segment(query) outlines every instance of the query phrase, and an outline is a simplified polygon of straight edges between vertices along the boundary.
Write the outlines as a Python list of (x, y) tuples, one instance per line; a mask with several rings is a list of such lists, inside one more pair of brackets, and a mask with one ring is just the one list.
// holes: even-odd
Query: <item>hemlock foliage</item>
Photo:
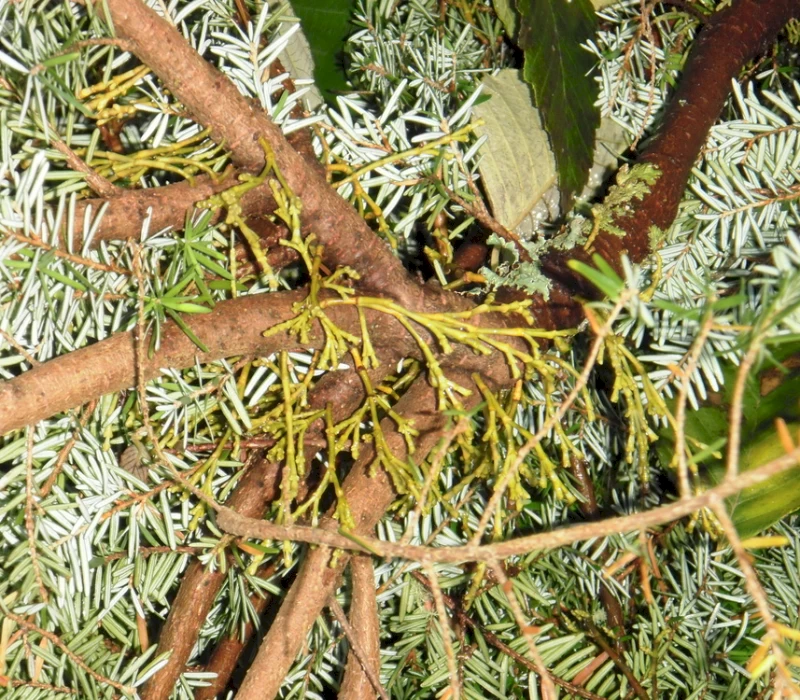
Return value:
[[(694, 170), (678, 215), (651, 265), (626, 267), (625, 279), (605, 279), (617, 295), (593, 308), (605, 320), (619, 301), (622, 309), (583, 396), (527, 458), (507, 500), (490, 524), (492, 538), (503, 539), (580, 521), (579, 491), (565, 466), (584, 460), (605, 515), (635, 512), (672, 500), (677, 494), (668, 440), (679, 381), (673, 368), (683, 365), (708, 317), (714, 318), (687, 387), (690, 411), (717, 399), (730, 372), (755, 343), (765, 364), (780, 342), (796, 350), (800, 297), (800, 151), (797, 147), (800, 95), (796, 49), (784, 39), (770, 59), (741, 77)], [(232, 296), (268, 292), (270, 280), (238, 275), (231, 257), (232, 230), (196, 212), (181, 235), (143, 229), (140, 243), (90, 242), (101, 211), (91, 211), (77, 232), (70, 212), (87, 190), (83, 176), (68, 168), (54, 141), (60, 138), (96, 171), (123, 187), (152, 187), (205, 172), (222, 173), (229, 161), (151, 75), (117, 45), (75, 43), (109, 35), (109, 28), (89, 6), (21, 1), (0, 6), (0, 373), (7, 381), (39, 363), (136, 326), (140, 295), (155, 345), (161, 325), (181, 313), (199, 313)], [(220, 639), (254, 621), (250, 594), (284, 595), (303, 548), (272, 545), (226, 557), (204, 504), (175, 486), (168, 471), (153, 458), (134, 388), (6, 435), (0, 443), (0, 599), (4, 608), (62, 639), (64, 648), (0, 615), (0, 675), (19, 684), (5, 688), (8, 698), (53, 698), (70, 689), (81, 697), (115, 697), (121, 692), (101, 679), (137, 688), (163, 663), (153, 643), (142, 652), (142, 626), (156, 633), (190, 558), (227, 568), (226, 581), (173, 697), (189, 699), (204, 682), (203, 664)], [(251, 5), (252, 23), (242, 28), (233, 23), (233, 2), (167, 3), (172, 21), (204, 57), (219, 67), (288, 133), (312, 125), (317, 153), (338, 189), (406, 261), (424, 260), (442, 284), (450, 283), (447, 253), (476, 223), (447, 193), (474, 202), (482, 142), (470, 121), (482, 78), (514, 62), (500, 22), (487, 2), (359, 0), (345, 53), (353, 91), (303, 114), (296, 111), (311, 80), (299, 78), (292, 94), (268, 71), (298, 26), (260, 2)], [(612, 646), (652, 698), (749, 698), (769, 696), (770, 672), (755, 677), (745, 668), (765, 634), (736, 559), (708, 513), (655, 531), (621, 535), (515, 558), (506, 563), (543, 661), (553, 674), (608, 700), (630, 697), (632, 685), (599, 641)], [(238, 480), (250, 435), (274, 435), (276, 459), (286, 451), (283, 388), (314, 383), (323, 371), (312, 352), (221, 362), (164, 372), (146, 387), (151, 421), (171, 465), (221, 502)], [(547, 351), (519, 396), (490, 397), (470, 416), (467, 435), (450, 449), (411, 542), (448, 546), (470, 541), (495, 483), (522, 443), (558, 410), (585, 364), (589, 341), (582, 336)], [(669, 6), (656, 6), (648, 33), (641, 30), (639, 1), (625, 0), (599, 11), (597, 35), (588, 49), (596, 60), (600, 110), (634, 141), (651, 135), (697, 29), (697, 16)], [(443, 637), (430, 591), (414, 574), (418, 566), (401, 560), (375, 563), (382, 645), (381, 681), (393, 698), (435, 697), (450, 683)], [(486, 630), (523, 656), (528, 648), (501, 587), (480, 566), (438, 566), (442, 592), (462, 602), (477, 627), (459, 625), (453, 641), (466, 698), (540, 697), (536, 674), (487, 641)], [(800, 521), (789, 515), (773, 527), (787, 543), (752, 552), (775, 619), (793, 629), (800, 627)], [(320, 617), (283, 688), (284, 697), (330, 697), (340, 681), (348, 643), (331, 617)], [(377, 529), (381, 538), (401, 539), (415, 504), (410, 487)], [(715, 436), (688, 435), (691, 453), (724, 451), (725, 424)], [(626, 622), (621, 637), (600, 601), (603, 585), (619, 600)], [(123, 117), (122, 155), (109, 150), (100, 127)], [(799, 406), (790, 402), (762, 418), (759, 428), (771, 430), (773, 418), (796, 419)], [(299, 285), (305, 270), (292, 266), (278, 273), (282, 289)], [(591, 217), (588, 204), (580, 202), (566, 224), (579, 231)], [(420, 367), (408, 361), (395, 372), (397, 392)], [(137, 470), (122, 467), (123, 452), (143, 443)], [(498, 246), (491, 275), (514, 274)], [(65, 222), (69, 256), (52, 249)], [(706, 453), (694, 485), (708, 484)], [(337, 596), (346, 610), (351, 591), (346, 579)], [(270, 561), (276, 565), (267, 579), (255, 572)], [(610, 576), (604, 570), (624, 558), (630, 562)], [(364, 415), (362, 436), (371, 435), (372, 420)], [(700, 0), (698, 9), (713, 12), (713, 0)], [(142, 266), (143, 296), (134, 265)]]

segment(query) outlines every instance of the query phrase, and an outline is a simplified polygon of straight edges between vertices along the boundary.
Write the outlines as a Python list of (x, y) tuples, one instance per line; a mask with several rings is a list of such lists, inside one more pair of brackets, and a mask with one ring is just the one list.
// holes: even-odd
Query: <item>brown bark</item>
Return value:
[[(312, 625), (338, 584), (340, 575), (349, 559), (349, 554), (340, 551), (335, 567), (331, 565), (331, 550), (325, 546), (310, 550), (269, 632), (265, 638), (237, 696), (241, 700), (274, 697), (301, 648)], [(344, 496), (356, 524), (354, 534), (366, 534), (372, 531), (396, 496), (390, 478), (382, 468), (372, 473), (373, 450), (364, 450), (343, 484)], [(439, 440), (447, 419), (437, 410), (435, 391), (424, 381), (419, 378), (394, 407), (397, 414), (412, 422), (420, 433), (412, 458), (420, 464)], [(392, 420), (387, 418), (381, 424), (389, 449), (402, 461), (408, 457), (405, 439), (396, 431)], [(468, 373), (454, 370), (447, 376), (465, 386), (475, 388)], [(468, 410), (479, 401), (480, 393), (474, 389), (472, 394), (464, 399), (464, 407)], [(329, 517), (319, 527), (334, 530), (339, 525)]]
[[(319, 547), (309, 551), (293, 584), (259, 650), (237, 695), (238, 700), (258, 700), (275, 696), (306, 639), (309, 630), (338, 584), (339, 578), (349, 558), (346, 553), (340, 553), (335, 565), (331, 565), (331, 549)], [(355, 534), (370, 533), (395, 497), (390, 477), (383, 469), (377, 469), (373, 475), (371, 465), (375, 455), (371, 449), (365, 449), (343, 483), (345, 497), (356, 525)], [(404, 418), (413, 420), (415, 428), (420, 431), (413, 458), (419, 463), (435, 445), (448, 419), (436, 409), (436, 393), (424, 380), (417, 380), (395, 406), (395, 411)], [(389, 447), (401, 461), (407, 458), (405, 439), (396, 431), (393, 421), (387, 418), (380, 423)], [(469, 375), (454, 373), (452, 378), (467, 387), (472, 383)], [(320, 524), (321, 528), (336, 530), (338, 523), (329, 517)], [(477, 402), (479, 394), (475, 391), (465, 402), (467, 408)]]
[[(374, 677), (379, 677), (380, 669), (380, 624), (378, 614), (373, 564), (370, 558), (363, 556), (355, 556), (350, 562), (352, 590), (352, 600), (349, 613), (349, 622), (360, 642), (360, 648), (367, 657), (365, 661), (370, 665)], [(351, 649), (348, 655), (343, 679), (338, 696), (339, 700), (373, 700), (378, 695), (364, 670), (362, 663)]]
[(665, 231), (673, 223), (690, 174), (711, 127), (718, 118), (730, 93), (730, 84), (745, 64), (761, 52), (792, 17), (800, 17), (800, 3), (795, 0), (738, 0), (729, 7), (710, 16), (693, 45), (677, 90), (671, 98), (659, 132), (641, 156), (638, 162), (656, 166), (662, 174), (644, 200), (633, 202), (628, 213), (617, 218), (614, 223), (626, 233), (623, 237), (602, 231), (589, 252), (582, 248), (548, 253), (542, 260), (542, 270), (566, 289), (589, 298), (597, 298), (597, 292), (583, 277), (568, 268), (567, 261), (575, 259), (591, 264), (591, 252), (597, 251), (616, 270), (621, 271), (620, 258), (626, 253), (633, 263), (643, 262), (650, 253), (650, 231), (653, 226)]
[(796, 467), (800, 462), (800, 448), (797, 448), (753, 470), (746, 471), (694, 496), (632, 514), (611, 517), (591, 523), (582, 523), (487, 544), (477, 543), (447, 547), (434, 547), (396, 543), (369, 536), (362, 536), (361, 542), (332, 530), (299, 526), (280, 526), (264, 520), (248, 520), (224, 508), (217, 514), (217, 522), (224, 531), (243, 537), (307, 543), (361, 553), (373, 554), (385, 558), (402, 558), (424, 564), (457, 564), (469, 562), (482, 562), (493, 563), (517, 556), (524, 556), (535, 550), (553, 550), (582, 541), (651, 528), (682, 519), (753, 486)]
[[(253, 622), (246, 622), (241, 637), (236, 633), (221, 640), (217, 645), (205, 669), (206, 672), (212, 672), (217, 674), (206, 687), (197, 688), (194, 694), (194, 700), (213, 700), (221, 694), (228, 685), (243, 652), (256, 630)], [(272, 596), (255, 594), (250, 595), (250, 600), (255, 617), (260, 618), (272, 600)]]
[(157, 75), (198, 123), (211, 128), (211, 137), (230, 150), (234, 164), (245, 171), (259, 172), (265, 164), (264, 151), (258, 139), (265, 138), (274, 153), (277, 166), (294, 192), (303, 201), (303, 224), (314, 231), (325, 248), (326, 258), (330, 265), (347, 264), (360, 274), (363, 288), (372, 292), (383, 293), (399, 301), (407, 308), (420, 308), (422, 295), (419, 287), (384, 243), (379, 242), (373, 232), (352, 207), (347, 206), (316, 169), (309, 166), (291, 146), (275, 124), (243, 96), (229, 79), (198, 55), (176, 29), (138, 0), (108, 0), (107, 5), (118, 37), (128, 41), (133, 53)]
[[(106, 0), (118, 34), (127, 40), (140, 59), (149, 65), (198, 122), (211, 127), (215, 139), (230, 149), (236, 166), (249, 171), (260, 170), (265, 160), (258, 139), (264, 136), (274, 151), (278, 166), (303, 203), (303, 227), (313, 230), (324, 244), (330, 265), (348, 264), (362, 274), (362, 288), (397, 300), (409, 309), (450, 310), (469, 307), (470, 302), (416, 283), (360, 218), (290, 146), (273, 123), (246, 101), (224, 76), (197, 56), (173, 28), (137, 0)], [(662, 132), (640, 159), (661, 167), (662, 175), (649, 196), (635, 206), (635, 215), (614, 222), (626, 231), (624, 238), (601, 233), (593, 247), (618, 270), (621, 255), (626, 252), (635, 263), (649, 254), (649, 226), (667, 227), (674, 217), (687, 178), (709, 128), (722, 107), (733, 75), (789, 17), (800, 15), (800, 4), (792, 0), (738, 0), (732, 7), (711, 17), (692, 51), (681, 86), (667, 114)], [(130, 334), (122, 334), (53, 361), (0, 386), (0, 428), (2, 432), (30, 423), (98, 395), (133, 384), (133, 342)], [(278, 349), (297, 347), (297, 340), (283, 335), (264, 339), (260, 331), (293, 315), (291, 304), (303, 296), (302, 291), (245, 298), (219, 305), (213, 314), (188, 319), (211, 351), (201, 354), (178, 328), (167, 327), (162, 350), (143, 369), (147, 377), (155, 376), (159, 366), (184, 367), (199, 357), (202, 362), (235, 354), (268, 354)], [(343, 554), (331, 568), (329, 547), (311, 549), (237, 696), (242, 700), (275, 696), (300, 649), (311, 626), (333, 592), (348, 556)], [(583, 316), (575, 295), (594, 296), (595, 292), (566, 266), (569, 259), (591, 259), (584, 249), (551, 252), (542, 260), (544, 270), (555, 282), (549, 298), (534, 296), (532, 311), (542, 328), (560, 328), (574, 326)], [(360, 534), (370, 533), (395, 496), (391, 481), (382, 469), (371, 475), (371, 451), (366, 448), (343, 485)], [(395, 407), (398, 413), (412, 419), (421, 433), (413, 459), (421, 462), (437, 440), (446, 419), (436, 410), (434, 389), (419, 379)], [(465, 386), (472, 384), (466, 367), (494, 377), (496, 387), (509, 386), (509, 375), (499, 357), (473, 358), (459, 350), (450, 359), (450, 375)], [(390, 347), (405, 355), (416, 352), (404, 329), (376, 313), (368, 318), (376, 348)], [(159, 646), (172, 649), (176, 662), (172, 674), (183, 669), (184, 641), (165, 629)], [(388, 418), (381, 423), (391, 449), (401, 459), (406, 458), (406, 444)], [(257, 486), (241, 496), (244, 509), (264, 510), (264, 487), (255, 474)], [(346, 308), (330, 312), (336, 324), (358, 334), (357, 317)], [(198, 585), (206, 598), (215, 583), (195, 572), (181, 586)], [(514, 548), (500, 546), (493, 555), (503, 557)], [(193, 195), (176, 189), (191, 207)], [(476, 392), (464, 402), (469, 407), (480, 395)], [(203, 623), (195, 606), (193, 625)], [(323, 527), (335, 529), (337, 524), (328, 518)], [(316, 331), (311, 344), (320, 344), (320, 333)], [(563, 540), (581, 530), (575, 527)]]
[[(134, 332), (125, 332), (46, 362), (0, 385), (0, 434), (38, 421), (99, 396), (132, 387), (135, 381)], [(300, 350), (320, 347), (324, 336), (316, 323), (308, 344), (302, 344), (297, 337), (282, 332), (264, 338), (263, 331), (294, 316), (293, 304), (305, 298), (305, 290), (247, 296), (219, 303), (210, 314), (184, 316), (185, 321), (209, 349), (203, 353), (175, 323), (164, 324), (160, 349), (142, 368), (146, 380), (156, 377), (162, 367), (182, 368), (192, 365), (195, 361), (206, 362), (236, 355), (269, 355), (280, 350)], [(385, 314), (367, 313), (370, 333), (379, 355), (386, 350), (394, 354), (397, 350), (415, 354), (413, 343), (400, 325)], [(340, 327), (356, 334), (360, 332), (359, 320), (353, 306), (328, 308), (330, 318)]]
[[(157, 652), (172, 651), (166, 663), (146, 684), (141, 692), (141, 697), (150, 700), (157, 698), (168, 698), (184, 668), (219, 591), (227, 575), (219, 566), (211, 570), (195, 558), (183, 574), (179, 591), (171, 605), (167, 620), (159, 635)], [(280, 465), (258, 457), (249, 467), (226, 504), (241, 514), (259, 518), (263, 515), (265, 504), (277, 496), (280, 479)]]
[[(195, 559), (190, 565), (182, 579), (178, 593), (170, 609), (167, 621), (159, 637), (159, 652), (172, 650), (168, 663), (152, 677), (143, 688), (141, 695), (144, 700), (166, 700), (175, 686), (197, 641), (201, 629), (224, 582), (225, 574), (218, 568), (212, 571)], [(280, 484), (280, 465), (261, 458), (247, 470), (228, 501), (229, 507), (241, 514), (261, 518), (266, 506), (278, 497)], [(313, 409), (323, 409), (330, 403), (335, 422), (345, 419), (363, 402), (365, 391), (361, 378), (352, 370), (342, 370), (325, 374), (309, 394), (309, 406)], [(316, 439), (324, 435), (324, 422), (320, 420), (310, 427), (307, 434), (305, 457), (309, 463), (318, 450)], [(222, 666), (223, 673), (211, 686), (222, 691), (234, 666)], [(216, 663), (235, 664), (236, 660), (231, 653), (236, 645), (227, 645), (225, 659)], [(371, 380), (377, 383), (384, 375), (383, 371), (371, 370)]]
[[(92, 198), (78, 201), (75, 211), (75, 227), (74, 249), (80, 249), (83, 244), (81, 233), (86, 215), (95, 217), (104, 205), (104, 213), (92, 241), (94, 247), (102, 241), (134, 239), (139, 239), (145, 219), (150, 216), (149, 230), (151, 234), (167, 228), (180, 229), (184, 226), (186, 213), (198, 202), (236, 184), (237, 180), (232, 175), (215, 184), (209, 176), (198, 176), (192, 186), (189, 182), (181, 182), (152, 189), (123, 190), (114, 198)], [(221, 218), (218, 213), (215, 220)]]
[[(729, 90), (729, 80), (791, 16), (800, 16), (800, 4), (791, 0), (740, 0), (730, 8), (711, 16), (688, 59), (684, 78), (666, 116), (662, 131), (640, 160), (660, 166), (663, 174), (648, 196), (635, 206), (635, 215), (615, 222), (627, 232), (624, 238), (601, 232), (593, 246), (612, 266), (620, 270), (620, 256), (626, 252), (634, 262), (641, 261), (649, 251), (649, 226), (667, 227), (676, 213), (677, 205), (691, 169), (710, 126), (718, 116)], [(123, 340), (110, 355), (104, 351), (112, 347), (101, 343), (47, 364), (58, 362), (63, 371), (47, 375), (45, 384), (33, 377), (13, 381), (0, 388), (0, 430), (12, 429), (81, 403), (89, 392), (93, 397), (131, 384), (129, 380), (83, 385), (84, 364), (103, 367), (118, 351), (132, 359), (132, 342)], [(243, 99), (223, 76), (196, 56), (174, 30), (135, 0), (113, 0), (110, 4), (113, 14), (129, 6), (118, 32), (137, 34), (143, 60), (157, 60), (165, 82), (180, 81), (179, 70), (194, 76), (185, 99), (199, 101), (198, 86), (215, 84), (221, 92), (207, 113), (205, 104), (194, 107), (202, 118), (224, 122), (223, 137), (239, 134), (235, 125), (228, 124), (228, 115), (221, 105), (230, 97), (234, 111)], [(577, 295), (591, 299), (598, 295), (590, 284), (566, 265), (571, 258), (590, 262), (591, 255), (581, 247), (567, 251), (552, 251), (542, 259), (542, 269), (554, 282), (548, 298), (534, 294), (531, 309), (538, 326), (547, 329), (574, 327), (584, 318)], [(381, 266), (386, 250), (374, 236), (367, 238), (352, 238), (353, 255), (372, 247), (377, 251), (359, 259), (382, 279), (375, 289), (404, 300), (408, 309), (448, 310), (462, 309), (472, 304), (468, 300), (441, 293), (430, 287), (421, 288), (404, 275), (396, 277), (397, 260), (389, 255), (390, 263), (384, 279)], [(333, 228), (353, 214), (363, 234), (364, 222), (315, 174), (314, 186), (334, 197), (324, 196), (324, 204), (339, 212), (328, 222)], [(244, 100), (250, 117), (244, 122), (255, 130), (250, 133), (269, 136), (282, 152), (292, 149), (267, 117), (256, 114)], [(238, 343), (235, 332), (222, 334), (218, 357), (243, 352), (229, 345)], [(287, 158), (297, 179), (314, 173), (300, 157)], [(501, 300), (524, 297), (520, 291), (504, 290), (497, 296)], [(171, 46), (169, 57), (157, 57), (159, 40)], [(240, 133), (241, 160), (253, 155)], [(14, 400), (20, 402), (19, 419), (8, 417)], [(305, 222), (317, 226), (317, 216), (326, 218), (321, 209), (312, 207), (318, 213)], [(348, 253), (340, 246), (336, 257), (349, 265)], [(47, 391), (57, 392), (61, 400), (47, 401)], [(26, 404), (36, 404), (36, 410), (29, 410)], [(203, 323), (196, 316), (191, 325)], [(336, 230), (327, 232), (335, 238)], [(13, 401), (1, 402), (7, 396)]]
[[(84, 220), (87, 214), (93, 217), (105, 206), (104, 213), (92, 240), (92, 246), (97, 246), (102, 241), (136, 239), (140, 237), (144, 222), (149, 217), (149, 230), (151, 234), (168, 228), (179, 230), (184, 227), (186, 215), (197, 203), (240, 183), (238, 172), (228, 172), (215, 181), (207, 175), (196, 176), (191, 184), (187, 181), (146, 189), (117, 189), (113, 196), (84, 199), (77, 202), (74, 217), (74, 249), (78, 249), (84, 244), (81, 235)], [(243, 216), (255, 231), (258, 224), (251, 221), (272, 212), (276, 206), (269, 182), (265, 182), (246, 193), (240, 201)], [(324, 171), (320, 163), (316, 161), (308, 135), (302, 132), (295, 132), (286, 139), (298, 152), (310, 168)], [(212, 217), (212, 223), (223, 219), (223, 212), (217, 210)]]

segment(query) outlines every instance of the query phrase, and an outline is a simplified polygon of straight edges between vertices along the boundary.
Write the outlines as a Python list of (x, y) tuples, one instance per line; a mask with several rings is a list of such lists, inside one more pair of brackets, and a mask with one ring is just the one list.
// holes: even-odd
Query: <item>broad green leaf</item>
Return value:
[[(772, 477), (765, 481), (747, 489), (735, 496), (727, 499), (728, 510), (740, 536), (744, 538), (752, 537), (773, 525), (786, 515), (800, 509), (800, 468), (795, 468)], [(774, 427), (770, 427), (763, 431), (742, 450), (739, 468), (740, 472), (750, 471), (786, 454), (785, 450)], [(712, 480), (717, 484), (725, 475), (721, 466), (712, 471)], [(796, 435), (800, 426), (800, 422), (787, 425), (791, 434)]]
[(326, 99), (330, 99), (335, 92), (349, 91), (343, 61), (343, 52), (345, 40), (355, 29), (350, 20), (355, 8), (355, 0), (292, 0), (290, 4), (292, 13), (301, 20), (302, 31), (308, 43), (313, 61), (313, 73), (316, 85)]
[(598, 94), (598, 87), (590, 74), (594, 66), (593, 57), (580, 45), (593, 38), (596, 24), (595, 12), (590, 0), (518, 0), (517, 4), (520, 15), (519, 42), (525, 57), (523, 77), (533, 87), (537, 106), (542, 114), (545, 128), (550, 137), (557, 167), (562, 203), (562, 211), (566, 211), (575, 193), (580, 191), (586, 182), (593, 158), (595, 132), (599, 124), (599, 113), (594, 104)]
[(496, 76), (487, 76), (483, 81), (484, 92), (492, 98), (475, 106), (472, 113), (485, 123), (475, 131), (479, 135), (487, 135), (487, 141), (481, 151), (480, 174), (495, 218), (507, 228), (513, 229), (520, 223), (542, 196), (556, 182), (555, 164), (547, 135), (544, 130), (539, 112), (532, 104), (530, 89), (520, 78), (519, 70), (505, 69)]
[[(750, 375), (746, 383), (743, 402), (742, 443), (739, 464), (739, 472), (750, 471), (786, 453), (776, 431), (775, 418), (786, 419), (791, 435), (797, 435), (800, 424), (800, 373), (785, 368), (795, 366), (798, 347), (796, 343), (775, 353), (772, 364)], [(768, 528), (785, 516), (800, 509), (800, 464), (798, 468), (782, 473), (746, 490), (727, 500), (730, 515), (741, 537), (751, 537)], [(703, 483), (716, 485), (724, 478), (725, 466), (718, 450), (723, 452), (729, 431), (728, 413), (738, 367), (727, 364), (723, 366), (724, 382), (724, 396), (718, 405), (702, 407), (686, 414), (685, 433), (692, 456), (690, 462), (700, 464)], [(664, 466), (670, 464), (674, 451), (674, 434), (671, 429), (664, 429), (655, 447)]]
[[(519, 14), (516, 8), (516, 4), (515, 0), (494, 0), (493, 4), (496, 14), (503, 24), (509, 38), (515, 41), (519, 22), (518, 19)], [(591, 0), (593, 6), (597, 10), (612, 4), (618, 0)]]

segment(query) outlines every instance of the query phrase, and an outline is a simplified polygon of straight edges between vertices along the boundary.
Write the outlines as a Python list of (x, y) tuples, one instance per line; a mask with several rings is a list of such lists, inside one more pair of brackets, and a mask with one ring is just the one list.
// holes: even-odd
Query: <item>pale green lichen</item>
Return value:
[(649, 230), (648, 234), (649, 248), (650, 251), (656, 251), (666, 239), (667, 231), (658, 227), (659, 226), (652, 225)]
[(555, 236), (550, 242), (550, 248), (562, 250), (570, 250), (585, 245), (592, 227), (590, 222), (582, 216), (577, 216), (567, 224), (566, 229)]
[[(492, 268), (484, 267), (479, 271), (485, 281), (487, 288), (493, 291), (503, 287), (512, 287), (520, 289), (529, 294), (541, 294), (545, 300), (549, 299), (551, 282), (541, 271), (539, 265), (535, 262), (520, 262), (518, 252), (514, 243), (506, 241), (493, 233), (487, 240), (487, 244), (500, 252), (501, 262)], [(525, 242), (525, 247), (533, 260), (539, 259), (546, 242), (529, 243)]]
[(603, 231), (622, 237), (627, 232), (614, 224), (615, 219), (633, 213), (632, 202), (636, 200), (642, 200), (650, 192), (652, 187), (661, 175), (660, 169), (652, 164), (643, 163), (635, 165), (631, 168), (624, 166), (618, 171), (616, 178), (616, 184), (610, 187), (609, 191), (603, 202), (593, 207), (592, 212), (594, 219), (592, 230), (584, 246), (588, 250), (598, 235)]

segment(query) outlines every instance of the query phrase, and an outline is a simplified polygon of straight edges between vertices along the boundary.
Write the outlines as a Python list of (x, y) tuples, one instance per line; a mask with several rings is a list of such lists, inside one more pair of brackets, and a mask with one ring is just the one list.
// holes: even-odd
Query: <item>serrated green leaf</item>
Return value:
[[(515, 41), (519, 22), (518, 19), (519, 14), (516, 8), (516, 4), (515, 0), (494, 0), (493, 4), (496, 14), (503, 24), (508, 37)], [(618, 0), (591, 0), (593, 6), (598, 10), (612, 4)]]
[(515, 229), (541, 197), (554, 183), (556, 178), (555, 163), (539, 112), (533, 105), (529, 86), (521, 80), (519, 71), (507, 69), (494, 76), (486, 76), (483, 81), (484, 92), (492, 97), (487, 102), (475, 106), (473, 114), (485, 123), (475, 131), (479, 136), (486, 135), (488, 140), (481, 150), (480, 174), (495, 218), (508, 228)]
[(326, 99), (330, 99), (335, 92), (342, 92), (350, 89), (346, 81), (346, 75), (343, 62), (343, 51), (346, 38), (355, 30), (350, 20), (355, 8), (355, 0), (291, 0), (292, 13), (301, 20), (302, 31), (309, 44), (314, 66), (314, 77), (316, 85)]
[(524, 52), (525, 59), (523, 77), (533, 87), (537, 106), (541, 110), (546, 130), (550, 137), (558, 170), (562, 204), (562, 210), (566, 211), (573, 197), (586, 183), (593, 158), (595, 132), (599, 124), (599, 112), (594, 105), (599, 89), (590, 74), (594, 65), (593, 57), (580, 45), (592, 39), (596, 24), (594, 8), (589, 0), (518, 0), (517, 4), (520, 14), (519, 43)]

